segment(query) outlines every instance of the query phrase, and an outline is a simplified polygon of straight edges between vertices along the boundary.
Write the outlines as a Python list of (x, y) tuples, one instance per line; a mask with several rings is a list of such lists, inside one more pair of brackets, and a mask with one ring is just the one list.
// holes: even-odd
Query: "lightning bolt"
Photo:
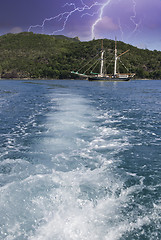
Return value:
[[(102, 5), (100, 9), (99, 17), (98, 18), (94, 23), (92, 26), (92, 31), (91, 29), (92, 35), (92, 39), (96, 38), (95, 37), (95, 28), (97, 24), (101, 21), (102, 21), (105, 7), (109, 5), (110, 4), (112, 0), (108, 0), (103, 4)], [(136, 32), (138, 29), (141, 23), (141, 19), (139, 23), (137, 23), (135, 22), (136, 16), (137, 15), (136, 12), (136, 1), (134, 0), (132, 0), (133, 8), (133, 16), (130, 17), (130, 19), (135, 26), (134, 31), (133, 29), (132, 34)], [(120, 18), (118, 20), (118, 24), (121, 34), (121, 38), (123, 42), (123, 37), (124, 33), (122, 28)]]
[(137, 13), (136, 15), (136, 1), (134, 0), (132, 0), (133, 6), (133, 11), (134, 15), (130, 17), (130, 19), (135, 26), (134, 31), (133, 29), (132, 34), (136, 32), (138, 29), (141, 23), (141, 19), (139, 22), (140, 23), (136, 23), (135, 21)]
[[(63, 32), (66, 28), (67, 23), (71, 16), (75, 13), (79, 13), (81, 14), (81, 18), (87, 15), (92, 17), (97, 14), (97, 18), (91, 27), (91, 39), (95, 39), (95, 32), (97, 24), (103, 20), (103, 16), (105, 11), (105, 8), (112, 2), (114, 2), (114, 0), (107, 0), (103, 3), (97, 2), (92, 3), (88, 5), (83, 1), (85, 0), (80, 0), (80, 6), (76, 6), (76, 3), (72, 2), (71, 3), (67, 3), (62, 7), (70, 8), (70, 10), (65, 11), (61, 13), (56, 16), (48, 18), (45, 18), (42, 23), (43, 24), (31, 25), (28, 29), (29, 33), (32, 29), (40, 28), (43, 34), (45, 27), (46, 27), (48, 22), (52, 21), (56, 21), (60, 23), (61, 27), (60, 28), (53, 31), (52, 34), (55, 34), (59, 32)], [(130, 18), (130, 20), (133, 24), (135, 26), (131, 34), (135, 33), (138, 29), (141, 22), (141, 20), (138, 24), (136, 21), (137, 12), (136, 14), (136, 0), (131, 0), (132, 2), (133, 10), (133, 14)], [(123, 36), (124, 34), (123, 29), (121, 25), (121, 21), (119, 17), (118, 20), (118, 24), (121, 34), (121, 38), (123, 42)], [(96, 9), (97, 6), (97, 11)]]
[[(127, 38), (131, 37), (135, 32), (137, 32), (141, 23), (141, 19), (137, 24), (135, 20), (137, 15), (136, 11), (136, 7), (137, 3), (136, 5), (136, 0), (132, 0), (132, 6), (133, 14), (134, 15), (130, 16), (130, 22), (131, 20), (134, 26), (134, 29), (132, 30), (130, 34), (128, 34)], [(124, 32), (122, 27), (120, 18), (118, 18), (118, 25), (120, 30), (121, 36), (121, 41), (124, 41)]]
[[(55, 20), (57, 20), (59, 23), (62, 19), (63, 21), (63, 23), (61, 28), (57, 30), (53, 31), (52, 35), (53, 34), (64, 31), (67, 23), (69, 19), (75, 12), (79, 12), (79, 13), (83, 12), (87, 10), (90, 10), (96, 6), (102, 6), (102, 4), (95, 2), (89, 6), (84, 3), (83, 0), (81, 0), (82, 7), (76, 7), (76, 4), (74, 3), (67, 3), (63, 6), (65, 7), (68, 6), (73, 8), (73, 10), (64, 12), (59, 14), (58, 15), (53, 17), (47, 18), (44, 19), (41, 25), (39, 24), (35, 25), (31, 25), (28, 29), (28, 33), (29, 32), (34, 28), (41, 28), (43, 32), (44, 30), (45, 24), (50, 21)], [(88, 15), (92, 16), (97, 13), (89, 14), (91, 13), (84, 13), (83, 15), (82, 13), (82, 18), (84, 15)]]
[(98, 23), (102, 20), (104, 10), (107, 5), (110, 5), (108, 4), (112, 1), (110, 0), (107, 1), (107, 2), (103, 4), (100, 10), (100, 14), (98, 19), (96, 20), (92, 26), (92, 39), (96, 38), (95, 37), (95, 28)]
[(122, 29), (120, 18), (118, 20), (120, 32), (121, 32), (121, 39), (123, 42), (123, 37), (124, 33)]

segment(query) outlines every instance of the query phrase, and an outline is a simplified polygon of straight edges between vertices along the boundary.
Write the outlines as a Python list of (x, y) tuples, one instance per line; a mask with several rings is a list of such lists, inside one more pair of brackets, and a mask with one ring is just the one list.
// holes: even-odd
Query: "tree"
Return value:
[(2, 73), (2, 68), (0, 64), (0, 78)]

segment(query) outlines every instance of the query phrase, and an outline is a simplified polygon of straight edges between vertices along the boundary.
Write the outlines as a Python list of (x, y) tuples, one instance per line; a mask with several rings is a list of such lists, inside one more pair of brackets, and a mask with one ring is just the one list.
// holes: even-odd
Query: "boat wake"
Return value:
[[(127, 131), (118, 127), (123, 120), (120, 112), (102, 110), (101, 106), (96, 108), (92, 104), (92, 100), (85, 98), (79, 95), (62, 91), (50, 95), (50, 110), (46, 115), (45, 119), (38, 125), (33, 118), (32, 126), (37, 125), (37, 129), (32, 136), (32, 145), (27, 149), (26, 156), (22, 159), (6, 159), (0, 163), (0, 168), (6, 169), (6, 173), (1, 173), (0, 178), (4, 180), (4, 184), (1, 188), (1, 199), (0, 203), (1, 209), (1, 237), (4, 239), (11, 239), (48, 240), (52, 239), (63, 240), (101, 240), (109, 240), (136, 239), (137, 234), (147, 237), (149, 227), (154, 225), (160, 227), (158, 217), (160, 209), (159, 205), (154, 205), (148, 210), (139, 200), (135, 198), (145, 191), (144, 178), (132, 172), (125, 171), (122, 165), (122, 153), (128, 151), (131, 147), (132, 131)], [(28, 131), (27, 125), (24, 130), (26, 135)], [(150, 239), (157, 239), (152, 234)], [(117, 114), (117, 119), (112, 116)]]

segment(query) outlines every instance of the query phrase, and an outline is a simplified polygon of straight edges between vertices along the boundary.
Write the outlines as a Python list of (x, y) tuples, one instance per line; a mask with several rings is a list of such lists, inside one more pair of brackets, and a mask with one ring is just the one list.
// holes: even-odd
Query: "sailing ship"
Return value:
[[(115, 38), (115, 51), (114, 66), (114, 70), (113, 74), (106, 74), (104, 70), (105, 69), (104, 65), (105, 59), (104, 60), (105, 51), (103, 48), (103, 42), (102, 40), (102, 45), (101, 52), (100, 50), (101, 55), (100, 59), (97, 60), (100, 61), (100, 73), (93, 73), (93, 71), (90, 72), (90, 74), (86, 74), (87, 71), (86, 71), (83, 73), (79, 73), (79, 71), (76, 72), (72, 71), (70, 72), (73, 74), (75, 74), (79, 76), (87, 79), (90, 81), (128, 81), (135, 76), (135, 73), (117, 73), (117, 63), (121, 56), (130, 51), (128, 50), (119, 55), (117, 55), (117, 41)], [(127, 69), (125, 66), (124, 67)], [(90, 69), (89, 67), (88, 70)]]

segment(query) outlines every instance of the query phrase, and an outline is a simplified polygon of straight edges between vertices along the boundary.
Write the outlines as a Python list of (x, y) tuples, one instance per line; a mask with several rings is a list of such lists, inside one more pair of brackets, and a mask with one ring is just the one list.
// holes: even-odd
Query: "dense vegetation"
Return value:
[[(101, 40), (95, 40), (88, 42), (80, 42), (78, 38), (69, 38), (62, 36), (53, 36), (29, 33), (22, 33), (18, 34), (8, 34), (0, 37), (0, 74), (2, 78), (47, 78), (52, 79), (75, 78), (76, 76), (70, 73), (72, 70), (76, 71), (92, 58), (99, 52), (101, 44)], [(122, 42), (118, 42), (118, 54), (130, 49), (129, 52), (121, 57), (122, 63), (128, 68), (130, 72), (136, 72), (136, 78), (140, 78), (161, 79), (161, 52), (155, 50), (153, 51), (140, 49), (124, 43)], [(107, 55), (107, 73), (113, 73), (113, 63), (110, 59), (114, 59), (114, 41), (105, 39), (103, 42)], [(124, 72), (128, 71), (120, 62), (119, 67), (119, 71)], [(99, 71), (99, 69), (95, 69), (94, 71)], [(88, 68), (87, 64), (86, 68)]]

